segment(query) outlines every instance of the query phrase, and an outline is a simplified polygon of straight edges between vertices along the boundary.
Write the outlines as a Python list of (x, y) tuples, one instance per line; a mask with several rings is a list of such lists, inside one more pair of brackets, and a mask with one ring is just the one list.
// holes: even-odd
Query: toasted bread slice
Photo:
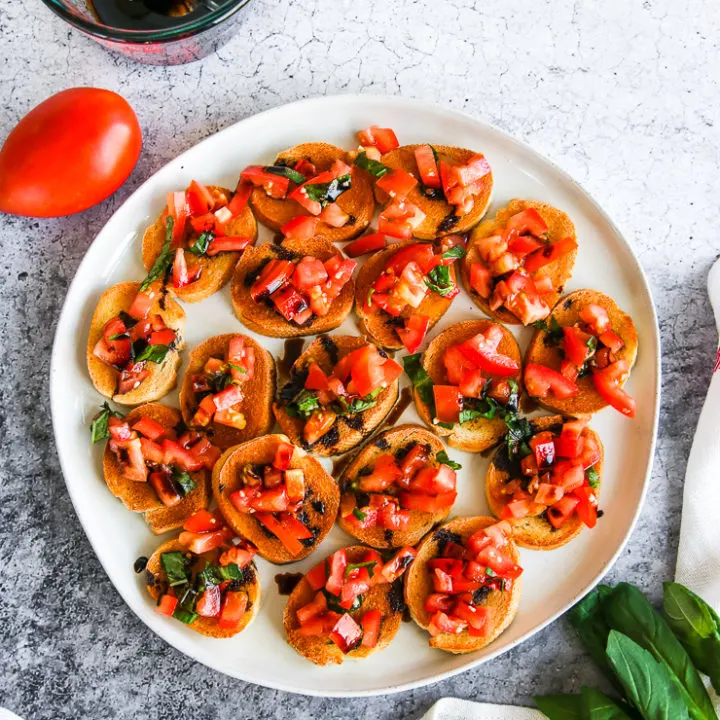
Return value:
[[(638, 339), (636, 328), (631, 317), (620, 309), (610, 297), (594, 290), (582, 289), (573, 292), (560, 299), (550, 315), (562, 326), (571, 326), (580, 321), (579, 312), (587, 304), (596, 304), (606, 309), (614, 332), (624, 341), (624, 347), (615, 354), (617, 360), (626, 360), (631, 369), (637, 357)], [(577, 394), (567, 398), (558, 398), (551, 395), (545, 398), (536, 398), (537, 402), (547, 409), (569, 415), (590, 414), (599, 411), (608, 405), (594, 387), (592, 375), (577, 378), (576, 383), (580, 390)], [(562, 359), (558, 347), (545, 342), (547, 333), (537, 329), (525, 353), (525, 363), (543, 365), (559, 372)], [(621, 388), (629, 377), (629, 372), (619, 380)]]
[[(434, 590), (430, 572), (427, 567), (428, 561), (439, 555), (439, 541), (442, 536), (437, 533), (442, 530), (459, 535), (465, 541), (476, 532), (497, 522), (493, 517), (458, 517), (449, 522), (427, 535), (418, 548), (418, 554), (405, 575), (405, 600), (413, 620), (423, 629), (427, 629), (430, 621), (430, 616), (424, 607), (426, 599)], [(518, 610), (521, 594), (521, 577), (510, 583), (510, 588), (504, 591), (492, 590), (483, 603), (493, 612), (489, 622), (488, 633), (484, 636), (471, 636), (466, 630), (459, 634), (443, 633), (429, 639), (430, 647), (441, 649), (454, 654), (473, 652), (486, 646), (494, 640), (511, 624)], [(515, 562), (519, 562), (519, 553), (513, 541), (509, 540), (510, 546), (507, 553)]]
[[(290, 594), (283, 616), (283, 622), (288, 642), (298, 653), (317, 665), (340, 664), (347, 658), (359, 659), (364, 658), (388, 646), (396, 634), (401, 624), (404, 605), (402, 599), (402, 580), (398, 579), (395, 583), (375, 585), (365, 594), (361, 607), (349, 614), (359, 623), (363, 614), (370, 610), (379, 610), (382, 615), (382, 620), (377, 645), (371, 649), (362, 645), (345, 653), (325, 636), (306, 636), (298, 633), (299, 623), (297, 619), (297, 611), (312, 601), (317, 594), (304, 576)], [(367, 549), (359, 545), (346, 547), (347, 563), (359, 563)]]
[[(433, 424), (430, 408), (422, 400), (418, 391), (414, 389), (414, 399), (418, 413), (424, 422), (437, 434), (447, 439), (448, 444), (452, 447), (470, 452), (481, 452), (490, 448), (500, 442), (507, 431), (507, 427), (503, 418), (499, 417), (488, 419), (478, 417), (449, 429)], [(435, 384), (447, 384), (447, 377), (443, 359), (444, 354), (448, 347), (465, 342), (479, 333), (486, 331), (491, 325), (498, 324), (488, 320), (471, 320), (458, 323), (444, 331), (431, 341), (422, 358), (423, 367)], [(498, 347), (499, 353), (515, 359), (520, 367), (522, 360), (520, 348), (513, 335), (505, 328), (501, 326), (503, 331), (503, 338)], [(521, 368), (516, 375), (512, 376), (521, 391), (522, 385), (522, 373)]]
[[(145, 513), (144, 518), (153, 533), (160, 534), (179, 528), (194, 513), (208, 506), (211, 492), (210, 474), (206, 469), (190, 473), (196, 487), (175, 506), (167, 507), (161, 502), (152, 486), (147, 482), (138, 482), (124, 477), (121, 464), (107, 443), (102, 460), (105, 481), (112, 494), (121, 500), (129, 510), (139, 513)], [(173, 429), (183, 422), (179, 411), (158, 403), (151, 403), (132, 409), (124, 419), (131, 425), (144, 417), (148, 417), (168, 429)]]
[(273, 405), (274, 414), (283, 432), (289, 436), (294, 444), (303, 447), (314, 455), (327, 457), (343, 453), (354, 447), (371, 434), (388, 414), (397, 400), (399, 389), (399, 381), (395, 381), (378, 395), (376, 405), (369, 409), (351, 416), (339, 417), (331, 429), (310, 447), (303, 439), (304, 419), (287, 415), (284, 407), (304, 386), (305, 372), (311, 362), (316, 362), (326, 374), (330, 374), (338, 360), (368, 343), (365, 338), (352, 336), (330, 336), (324, 335), (314, 340), (295, 362), (290, 372), (290, 380), (280, 391), (280, 400)]
[[(399, 318), (393, 317), (375, 305), (367, 306), (367, 300), (371, 287), (382, 273), (390, 260), (400, 249), (416, 241), (410, 241), (405, 243), (399, 243), (371, 255), (358, 272), (355, 291), (356, 311), (360, 320), (362, 331), (368, 334), (379, 346), (394, 350), (402, 349), (403, 345), (396, 331), (396, 327), (404, 327), (404, 318), (413, 315), (424, 315), (430, 318), (428, 330), (435, 326), (449, 308), (453, 301), (430, 290), (417, 308), (406, 307)], [(453, 265), (449, 266), (450, 276), (453, 282), (457, 284), (457, 274)]]
[[(490, 203), (493, 186), (493, 178), (491, 172), (485, 179), (482, 193), (474, 197), (474, 205), (469, 213), (457, 216), (455, 207), (446, 201), (441, 191), (438, 198), (429, 198), (420, 191), (420, 184), (411, 190), (406, 199), (420, 208), (427, 215), (422, 223), (413, 230), (413, 235), (421, 239), (432, 240), (444, 235), (466, 232), (478, 223), (485, 214)], [(381, 159), (383, 164), (395, 169), (402, 169), (420, 179), (414, 152), (420, 145), (403, 146), (384, 154)], [(449, 146), (433, 145), (439, 156), (445, 156), (459, 164), (465, 164), (475, 155), (481, 154), (468, 149)], [(388, 199), (381, 190), (376, 188), (376, 194), (380, 202), (384, 202)]]
[[(388, 429), (381, 433), (361, 449), (344, 471), (339, 481), (341, 489), (348, 487), (364, 468), (372, 469), (379, 455), (398, 453), (408, 446), (423, 445), (429, 448), (428, 455), (433, 458), (446, 449), (441, 441), (421, 426), (408, 424)], [(395, 548), (416, 545), (425, 534), (435, 525), (443, 521), (451, 513), (449, 508), (433, 513), (411, 509), (409, 529), (402, 531), (394, 531), (376, 527), (361, 529), (347, 523), (345, 519), (338, 515), (338, 524), (347, 533), (361, 542), (379, 549)], [(430, 465), (440, 465), (432, 459)]]
[(236, 316), (246, 327), (262, 335), (274, 337), (295, 337), (311, 335), (329, 331), (340, 326), (348, 316), (352, 308), (354, 299), (354, 283), (352, 279), (347, 282), (338, 296), (332, 301), (329, 313), (323, 317), (313, 315), (307, 323), (301, 325), (288, 321), (276, 310), (271, 301), (263, 302), (256, 302), (252, 299), (250, 291), (255, 280), (266, 263), (272, 259), (277, 258), (290, 260), (309, 255), (325, 261), (340, 253), (332, 243), (319, 237), (315, 237), (309, 240), (286, 240), (280, 245), (268, 243), (246, 251), (237, 266), (233, 276), (231, 288), (233, 308)]
[(170, 348), (163, 362), (159, 364), (147, 362), (146, 367), (150, 372), (149, 376), (136, 388), (124, 394), (116, 394), (119, 371), (105, 364), (93, 354), (93, 349), (102, 336), (102, 332), (106, 323), (122, 311), (128, 312), (139, 290), (140, 282), (123, 282), (108, 288), (101, 296), (92, 318), (87, 342), (87, 366), (93, 385), (100, 394), (122, 405), (137, 405), (158, 400), (168, 393), (176, 384), (178, 368), (181, 360), (179, 352), (184, 346), (184, 338), (185, 312), (176, 301), (159, 292), (156, 301), (150, 310), (150, 314), (159, 314), (167, 326), (178, 333), (174, 346)]
[[(536, 550), (552, 550), (568, 543), (580, 533), (584, 525), (576, 512), (559, 528), (554, 528), (547, 519), (544, 513), (540, 514), (512, 520), (514, 539), (518, 545)], [(506, 447), (500, 446), (488, 468), (485, 484), (486, 495), (490, 511), (499, 518), (512, 497), (503, 493), (504, 484), (513, 479), (508, 469), (508, 464), (505, 459)], [(559, 415), (537, 418), (530, 420), (534, 433), (545, 431), (559, 432), (564, 421), (572, 419)], [(600, 449), (601, 459), (594, 467), (598, 474), (598, 482), (601, 482), (604, 458), (604, 450), (601, 440), (595, 431), (587, 426), (583, 431), (583, 436), (591, 437)]]
[[(181, 288), (176, 288), (168, 284), (168, 290), (182, 301), (190, 303), (198, 302), (210, 296), (222, 288), (231, 278), (236, 264), (242, 253), (238, 252), (223, 252), (213, 257), (204, 256), (198, 257), (186, 251), (185, 256), (190, 272), (200, 267), (200, 275), (197, 280)], [(167, 206), (156, 222), (147, 229), (144, 235), (142, 248), (143, 262), (147, 270), (151, 268), (161, 251), (165, 241), (167, 210)], [(246, 206), (240, 214), (225, 225), (226, 236), (251, 237), (253, 245), (257, 238), (257, 224), (251, 210)], [(225, 205), (232, 196), (232, 191), (216, 186), (208, 186), (217, 202), (221, 200)], [(198, 236), (188, 222), (186, 232), (186, 236), (193, 241)]]
[(261, 437), (228, 449), (215, 465), (212, 476), (213, 495), (228, 525), (239, 535), (251, 541), (258, 549), (258, 553), (267, 560), (276, 564), (296, 562), (310, 555), (332, 529), (339, 506), (339, 489), (335, 481), (325, 470), (320, 463), (300, 448), (296, 448), (289, 467), (303, 469), (307, 489), (301, 512), (302, 521), (313, 534), (313, 538), (303, 542), (307, 547), (294, 557), (277, 538), (266, 530), (252, 514), (239, 512), (230, 500), (230, 495), (242, 487), (241, 470), (248, 464), (268, 465), (272, 463), (279, 442), (291, 442), (285, 435), (276, 434)]
[(192, 419), (199, 405), (192, 388), (192, 376), (202, 372), (206, 362), (212, 357), (224, 359), (232, 337), (242, 337), (246, 347), (253, 347), (255, 360), (253, 376), (242, 385), (244, 396), (241, 411), (245, 417), (246, 425), (242, 430), (237, 429), (212, 421), (208, 427), (204, 429), (213, 443), (219, 448), (224, 449), (268, 433), (274, 424), (274, 418), (271, 410), (276, 386), (276, 372), (274, 360), (270, 353), (249, 336), (233, 333), (212, 337), (206, 340), (190, 352), (189, 361), (180, 392), (179, 399), (184, 421), (189, 427), (193, 427)]
[[(473, 302), (487, 315), (506, 324), (521, 324), (520, 320), (503, 305), (495, 311), (491, 310), (487, 299), (480, 296), (470, 285), (470, 265), (481, 260), (477, 245), (481, 239), (502, 233), (510, 217), (526, 209), (533, 208), (539, 213), (547, 225), (549, 242), (553, 243), (567, 237), (577, 239), (574, 225), (568, 216), (560, 210), (546, 203), (530, 200), (513, 199), (504, 207), (498, 210), (494, 218), (485, 220), (474, 229), (468, 242), (466, 256), (461, 262), (461, 273), (464, 285)], [(564, 290), (567, 283), (571, 276), (577, 253), (576, 249), (540, 269), (532, 277), (537, 278), (549, 275), (552, 282), (553, 292), (543, 295), (545, 301), (551, 309)]]
[[(240, 623), (235, 627), (231, 629), (219, 627), (217, 618), (200, 616), (187, 627), (201, 634), (215, 638), (228, 638), (236, 635), (246, 628), (259, 612), (261, 601), (261, 587), (254, 562), (249, 564), (245, 570), (250, 579), (240, 588), (248, 594), (248, 604), (247, 609)], [(168, 589), (167, 577), (162, 567), (160, 558), (163, 553), (176, 552), (188, 553), (176, 538), (164, 543), (157, 548), (148, 561), (146, 568), (146, 587), (148, 592), (154, 600), (158, 600)], [(218, 550), (199, 556), (204, 558), (219, 554)]]
[[(292, 167), (300, 160), (305, 159), (314, 164), (318, 174), (329, 170), (336, 160), (340, 160), (352, 166), (352, 184), (350, 189), (340, 195), (336, 202), (351, 218), (349, 223), (342, 227), (335, 228), (321, 221), (317, 227), (317, 236), (331, 242), (337, 242), (351, 239), (362, 233), (368, 226), (374, 214), (375, 204), (370, 176), (367, 172), (353, 165), (346, 151), (329, 143), (317, 142), (297, 145), (277, 155), (276, 162)], [(256, 187), (252, 193), (250, 202), (257, 218), (272, 230), (279, 231), (281, 227), (297, 215), (310, 215), (300, 204), (290, 199), (278, 199), (268, 196), (263, 187)]]

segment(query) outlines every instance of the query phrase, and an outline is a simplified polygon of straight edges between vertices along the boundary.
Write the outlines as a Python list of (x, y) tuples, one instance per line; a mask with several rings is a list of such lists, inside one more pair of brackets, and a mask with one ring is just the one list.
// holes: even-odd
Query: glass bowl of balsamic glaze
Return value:
[(238, 30), (244, 14), (243, 10), (250, 0), (42, 0), (50, 9), (74, 27), (107, 48), (139, 62), (158, 65), (173, 65), (191, 62), (210, 54), (226, 43)]

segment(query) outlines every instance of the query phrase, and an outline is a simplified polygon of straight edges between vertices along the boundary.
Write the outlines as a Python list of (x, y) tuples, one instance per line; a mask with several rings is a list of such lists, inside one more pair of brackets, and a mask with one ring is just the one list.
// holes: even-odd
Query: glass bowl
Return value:
[(103, 24), (90, 9), (84, 0), (42, 0), (51, 10), (75, 28), (107, 48), (139, 62), (157, 65), (176, 65), (195, 61), (210, 54), (226, 43), (238, 31), (243, 15), (242, 10), (251, 0), (236, 0), (224, 3), (218, 8), (188, 22), (161, 29), (143, 30), (118, 28)]

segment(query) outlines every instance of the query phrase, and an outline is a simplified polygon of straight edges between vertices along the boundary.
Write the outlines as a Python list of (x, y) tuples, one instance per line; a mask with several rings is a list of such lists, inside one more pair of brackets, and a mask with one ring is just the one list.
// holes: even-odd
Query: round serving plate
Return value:
[[(66, 483), (78, 516), (101, 563), (125, 602), (154, 632), (183, 653), (212, 668), (245, 681), (297, 693), (332, 696), (352, 696), (393, 692), (428, 684), (480, 664), (531, 637), (589, 591), (610, 568), (632, 532), (650, 477), (658, 416), (660, 377), (658, 327), (648, 284), (635, 254), (607, 215), (573, 179), (528, 146), (483, 123), (454, 111), (398, 97), (337, 96), (303, 100), (250, 117), (202, 141), (157, 172), (118, 209), (88, 249), (69, 290), (57, 328), (51, 364), (51, 400), (55, 437)], [(167, 192), (184, 188), (193, 180), (234, 188), (240, 171), (249, 164), (271, 163), (278, 151), (302, 142), (327, 141), (348, 148), (356, 147), (355, 132), (372, 124), (394, 128), (402, 144), (431, 142), (472, 148), (485, 154), (493, 169), (495, 188), (490, 214), (513, 197), (540, 199), (564, 210), (576, 224), (579, 255), (567, 291), (588, 287), (606, 292), (633, 317), (639, 333), (639, 356), (627, 388), (638, 400), (637, 418), (630, 421), (609, 407), (594, 416), (592, 423), (605, 444), (605, 467), (599, 506), (605, 512), (593, 531), (584, 530), (576, 540), (554, 552), (520, 551), (524, 571), (521, 607), (510, 628), (485, 650), (457, 657), (428, 647), (428, 635), (412, 623), (403, 624), (390, 647), (363, 661), (348, 660), (340, 666), (318, 667), (296, 654), (285, 641), (281, 620), (286, 598), (278, 594), (274, 574), (308, 570), (320, 558), (353, 540), (336, 527), (310, 559), (281, 568), (258, 558), (263, 594), (262, 609), (250, 628), (230, 640), (204, 638), (178, 622), (158, 614), (132, 564), (138, 556), (149, 556), (159, 543), (139, 516), (127, 511), (108, 491), (102, 476), (102, 448), (91, 446), (88, 427), (102, 400), (94, 389), (86, 371), (85, 346), (92, 313), (101, 293), (113, 283), (144, 278), (140, 249), (143, 232), (162, 210)], [(185, 305), (187, 349), (212, 335), (247, 331), (232, 313), (228, 288), (201, 303)], [(483, 456), (450, 450), (451, 457), (463, 465), (458, 474), (459, 496), (452, 515), (485, 515), (484, 476), (489, 460)], [(428, 339), (457, 322), (483, 316), (463, 290)], [(254, 336), (278, 358), (282, 356), (284, 340)], [(518, 327), (513, 330), (524, 350), (533, 331)], [(359, 334), (353, 314), (337, 332)], [(419, 422), (413, 406), (408, 407), (400, 422)], [(259, 243), (269, 241), (272, 233), (261, 227)], [(177, 406), (176, 389), (162, 401)]]

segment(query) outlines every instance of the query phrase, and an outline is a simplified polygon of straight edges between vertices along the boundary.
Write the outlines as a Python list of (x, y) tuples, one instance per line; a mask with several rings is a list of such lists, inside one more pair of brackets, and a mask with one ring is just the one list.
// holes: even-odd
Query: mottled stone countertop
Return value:
[(720, 17), (712, 0), (516, 0), (394, 0), (252, 0), (242, 32), (216, 55), (188, 66), (163, 68), (138, 65), (112, 55), (70, 29), (36, 0), (0, 5), (0, 138), (34, 105), (61, 88), (82, 85), (107, 87), (123, 94), (136, 109), (145, 135), (144, 152), (128, 183), (106, 202), (73, 218), (42, 221), (3, 216), (0, 220), (0, 368), (0, 514), (0, 703), (28, 719), (164, 718), (418, 717), (439, 697), (449, 695), (513, 703), (526, 703), (533, 693), (572, 690), (599, 679), (563, 621), (558, 621), (526, 643), (477, 669), (428, 687), (383, 698), (346, 700), (307, 698), (247, 685), (197, 665), (154, 636), (119, 599), (90, 547), (74, 513), (59, 468), (50, 425), (48, 371), (53, 332), (66, 290), (88, 245), (118, 205), (161, 165), (209, 134), (255, 112), (306, 96), (352, 92), (382, 93), (422, 98), (477, 116), (530, 143), (578, 179), (622, 227), (647, 272), (659, 315), (663, 347), (663, 398), (653, 480), (637, 529), (608, 579), (634, 581), (656, 598), (674, 568), (685, 463), (713, 361), (716, 336), (706, 293), (706, 274), (720, 247), (714, 219), (719, 189)]

